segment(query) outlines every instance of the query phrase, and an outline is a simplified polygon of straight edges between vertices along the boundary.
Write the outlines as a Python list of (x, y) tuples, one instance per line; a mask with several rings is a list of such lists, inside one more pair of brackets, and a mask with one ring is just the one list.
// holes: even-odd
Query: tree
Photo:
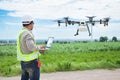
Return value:
[(117, 41), (117, 37), (113, 36), (112, 38), (113, 39), (111, 40), (116, 42)]
[(102, 35), (99, 40), (100, 42), (104, 42), (108, 40), (108, 37), (106, 36), (103, 37)]
[(104, 37), (101, 36), (99, 40), (100, 42), (104, 42)]
[(108, 37), (106, 35), (104, 38), (104, 42), (105, 40), (107, 43)]

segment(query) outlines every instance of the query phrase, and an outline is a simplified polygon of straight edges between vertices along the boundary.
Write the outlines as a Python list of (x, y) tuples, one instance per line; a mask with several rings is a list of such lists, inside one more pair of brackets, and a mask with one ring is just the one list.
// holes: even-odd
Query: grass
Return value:
[[(60, 71), (78, 70), (94, 69), (107, 69), (116, 68), (120, 68), (120, 62), (119, 64), (120, 60), (120, 51), (110, 51), (106, 52), (97, 52), (83, 53), (67, 54), (46, 54), (42, 56), (41, 57), (42, 64), (41, 71), (44, 72)], [(50, 67), (51, 71), (49, 69)]]
[[(50, 72), (65, 71), (80, 70), (97, 69), (105, 69), (120, 68), (120, 42), (93, 42), (83, 43), (73, 42), (71, 43), (62, 44), (58, 43), (54, 43), (51, 49), (50, 50), (45, 52), (40, 58), (41, 62), (42, 62), (41, 71), (42, 72)], [(17, 61), (16, 56), (16, 45), (9, 45), (5, 46), (0, 46), (0, 76), (13, 76), (20, 75), (21, 73), (20, 62)]]

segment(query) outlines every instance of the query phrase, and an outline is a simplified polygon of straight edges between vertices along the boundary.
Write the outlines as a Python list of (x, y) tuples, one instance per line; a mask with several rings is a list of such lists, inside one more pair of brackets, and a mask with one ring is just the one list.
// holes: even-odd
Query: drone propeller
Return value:
[(58, 26), (60, 26), (60, 23), (65, 23), (61, 20), (53, 20), (58, 23)]
[(71, 24), (70, 23), (69, 19), (68, 21), (69, 17), (65, 17), (63, 18), (65, 21), (65, 25), (67, 28), (67, 24)]
[(105, 23), (106, 22), (110, 22), (108, 21), (112, 18), (109, 17), (108, 17), (104, 18)]
[(64, 20), (68, 21), (69, 17), (65, 17), (62, 19), (66, 19)]
[(103, 18), (104, 26), (108, 26), (108, 23), (111, 18), (109, 17), (105, 17), (107, 18)]
[(93, 20), (93, 18), (97, 17), (95, 16), (87, 16), (85, 17), (89, 18), (89, 19), (90, 24)]

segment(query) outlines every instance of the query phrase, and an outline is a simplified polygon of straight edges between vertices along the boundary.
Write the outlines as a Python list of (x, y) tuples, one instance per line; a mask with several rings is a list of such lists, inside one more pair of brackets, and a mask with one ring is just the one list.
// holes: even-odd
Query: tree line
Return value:
[[(99, 39), (100, 42), (107, 42), (108, 41), (108, 37), (106, 36), (101, 36)], [(117, 42), (117, 40), (118, 42), (117, 37), (113, 36), (112, 39), (112, 41)]]
[[(5, 45), (12, 44), (16, 44), (16, 40), (0, 40), (0, 45)], [(74, 40), (70, 41), (71, 40), (66, 41), (66, 40), (61, 41), (57, 40), (53, 42), (56, 43), (64, 43), (64, 44), (72, 42), (84, 42), (82, 43), (90, 42), (87, 40), (88, 41), (83, 40), (85, 41), (76, 40), (72, 41)], [(97, 39), (93, 40), (96, 42), (107, 42), (109, 40), (107, 36), (101, 36), (98, 41)], [(111, 41), (116, 42), (118, 41), (117, 37), (113, 36), (111, 40)], [(35, 41), (39, 44), (42, 43), (46, 44), (47, 42), (47, 40), (43, 41), (42, 42), (38, 40), (39, 41)]]

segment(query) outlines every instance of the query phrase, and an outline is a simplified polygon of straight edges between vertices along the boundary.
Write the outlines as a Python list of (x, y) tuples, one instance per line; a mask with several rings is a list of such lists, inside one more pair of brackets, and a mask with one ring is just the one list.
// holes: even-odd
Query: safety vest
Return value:
[(20, 31), (17, 41), (17, 59), (20, 61), (30, 61), (36, 59), (40, 56), (40, 53), (37, 51), (33, 51), (33, 52), (28, 54), (24, 54), (21, 50), (21, 46), (20, 48), (21, 43), (20, 40), (23, 33), (23, 32), (27, 32), (26, 31), (31, 34), (27, 29), (24, 29)]

